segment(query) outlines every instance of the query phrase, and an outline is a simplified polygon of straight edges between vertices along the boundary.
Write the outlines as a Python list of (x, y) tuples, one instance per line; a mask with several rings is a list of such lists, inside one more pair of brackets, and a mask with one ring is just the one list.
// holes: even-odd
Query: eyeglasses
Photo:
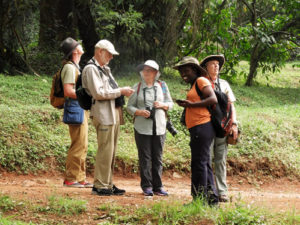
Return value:
[(148, 69), (143, 69), (143, 72), (155, 72), (156, 70), (155, 69), (147, 68)]

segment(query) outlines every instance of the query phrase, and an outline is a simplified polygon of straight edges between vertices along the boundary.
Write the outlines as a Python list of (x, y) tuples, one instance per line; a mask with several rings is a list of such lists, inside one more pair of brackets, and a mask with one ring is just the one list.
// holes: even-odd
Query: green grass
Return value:
[(86, 212), (87, 208), (87, 202), (83, 200), (72, 199), (72, 198), (59, 197), (55, 195), (52, 195), (48, 197), (48, 204), (46, 207), (36, 206), (36, 211), (41, 212), (53, 213), (59, 215), (76, 215), (81, 214)]
[(162, 200), (140, 205), (120, 205), (114, 201), (104, 202), (92, 211), (86, 207), (87, 202), (82, 200), (59, 196), (55, 194), (51, 194), (46, 204), (41, 201), (34, 204), (28, 201), (22, 202), (13, 200), (8, 196), (0, 195), (0, 224), (9, 225), (18, 224), (16, 225), (35, 224), (22, 222), (21, 219), (38, 221), (42, 224), (69, 224), (75, 224), (81, 218), (88, 218), (94, 221), (98, 221), (98, 224), (105, 224), (109, 225), (114, 224), (179, 224), (183, 225), (194, 224), (212, 224), (225, 225), (229, 224), (244, 225), (295, 225), (300, 223), (300, 216), (294, 211), (287, 211), (284, 213), (273, 213), (266, 209), (249, 204), (244, 203), (238, 199), (235, 203), (228, 203), (219, 207), (210, 207), (203, 201), (197, 200), (189, 204), (183, 205), (182, 201), (174, 200)]
[[(236, 106), (242, 133), (239, 145), (229, 147), (228, 159), (237, 162), (241, 159), (259, 162), (263, 159), (268, 159), (270, 167), (268, 172), (272, 175), (283, 169), (285, 176), (293, 174), (299, 177), (300, 167), (300, 153), (299, 149), (300, 131), (299, 117), (300, 113), (300, 71), (298, 67), (293, 67), (289, 63), (280, 73), (268, 74), (268, 80), (259, 73), (253, 87), (246, 87), (242, 85), (244, 78), (240, 76), (231, 85), (237, 99)], [(49, 102), (49, 95), (51, 83), (51, 78), (46, 76), (38, 77), (26, 75), (22, 76), (8, 76), (0, 75), (0, 166), (6, 170), (24, 173), (35, 173), (52, 169), (64, 170), (66, 153), (68, 149), (70, 142), (67, 126), (62, 123), (62, 110), (54, 109)], [(163, 162), (165, 170), (189, 171), (190, 164), (189, 136), (186, 129), (180, 125), (179, 120), (182, 110), (175, 104), (174, 110), (169, 112), (172, 122), (179, 132), (177, 136), (173, 138), (168, 132), (165, 145)], [(121, 127), (121, 133), (117, 155), (117, 169), (127, 172), (138, 172), (137, 152), (134, 140), (132, 118), (125, 112), (126, 125)], [(180, 76), (174, 70), (167, 68), (163, 71), (161, 78), (167, 82), (173, 98), (185, 98), (185, 94), (189, 87), (182, 83)], [(95, 154), (97, 150), (96, 136), (94, 128), (90, 123), (89, 130), (89, 146), (87, 159), (89, 172), (93, 167)], [(116, 77), (120, 86), (130, 86), (139, 81), (139, 75), (133, 74), (128, 77)], [(238, 69), (245, 70), (248, 65), (242, 62)]]
[(120, 207), (116, 204), (108, 206), (103, 204), (97, 209), (102, 211), (102, 224), (157, 224), (161, 225), (168, 224), (179, 224), (183, 225), (194, 224), (212, 224), (225, 225), (229, 224), (244, 225), (248, 225), (252, 224), (259, 225), (292, 225), (297, 224), (300, 220), (299, 216), (294, 212), (282, 214), (275, 214), (261, 208), (256, 207), (240, 202), (223, 205), (219, 208), (210, 207), (200, 200), (198, 200), (190, 204), (184, 206), (181, 202), (175, 201), (172, 202), (162, 201), (154, 203), (150, 206)]

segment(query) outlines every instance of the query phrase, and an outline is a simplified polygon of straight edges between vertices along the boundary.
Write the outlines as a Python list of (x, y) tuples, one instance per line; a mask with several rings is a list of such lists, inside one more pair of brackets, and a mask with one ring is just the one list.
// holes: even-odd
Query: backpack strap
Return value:
[(199, 87), (198, 88), (197, 79), (195, 82), (195, 88), (198, 95), (201, 99), (205, 98), (203, 96), (203, 94)]

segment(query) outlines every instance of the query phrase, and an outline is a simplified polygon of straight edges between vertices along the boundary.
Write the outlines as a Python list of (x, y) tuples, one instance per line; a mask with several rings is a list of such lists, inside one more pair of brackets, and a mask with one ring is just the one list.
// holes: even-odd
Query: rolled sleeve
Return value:
[(127, 111), (130, 115), (134, 115), (137, 110), (138, 110), (137, 105), (137, 88), (138, 84), (135, 84), (133, 87), (134, 91), (135, 90), (133, 94), (129, 97), (126, 110), (127, 110)]

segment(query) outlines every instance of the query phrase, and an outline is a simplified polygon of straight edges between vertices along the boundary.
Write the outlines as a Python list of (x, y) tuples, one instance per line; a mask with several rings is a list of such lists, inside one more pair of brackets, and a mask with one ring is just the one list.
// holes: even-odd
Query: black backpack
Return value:
[(85, 109), (86, 110), (90, 110), (92, 105), (92, 97), (86, 92), (85, 88), (82, 87), (82, 75), (81, 73), (78, 77), (76, 84), (76, 94), (78, 102), (81, 108)]
[[(81, 108), (85, 109), (86, 110), (90, 110), (93, 103), (93, 101), (92, 96), (91, 96), (86, 92), (85, 88), (82, 87), (82, 73), (80, 73), (77, 80), (76, 85), (76, 94), (78, 102)], [(93, 62), (90, 62), (87, 64), (86, 65), (92, 64), (96, 66), (99, 69), (98, 67), (92, 59)]]
[[(217, 98), (218, 102), (216, 105), (214, 105), (207, 107), (211, 115), (211, 121), (213, 125), (214, 129), (216, 133), (216, 137), (222, 138), (228, 135), (230, 132), (232, 125), (232, 111), (231, 104), (228, 100), (228, 99), (227, 95), (223, 92), (222, 91), (220, 87), (220, 86), (219, 82), (216, 86), (217, 86), (217, 90), (214, 90), (215, 94)], [(196, 85), (196, 90), (201, 99), (203, 99), (203, 95), (198, 86), (196, 81), (195, 87)]]

